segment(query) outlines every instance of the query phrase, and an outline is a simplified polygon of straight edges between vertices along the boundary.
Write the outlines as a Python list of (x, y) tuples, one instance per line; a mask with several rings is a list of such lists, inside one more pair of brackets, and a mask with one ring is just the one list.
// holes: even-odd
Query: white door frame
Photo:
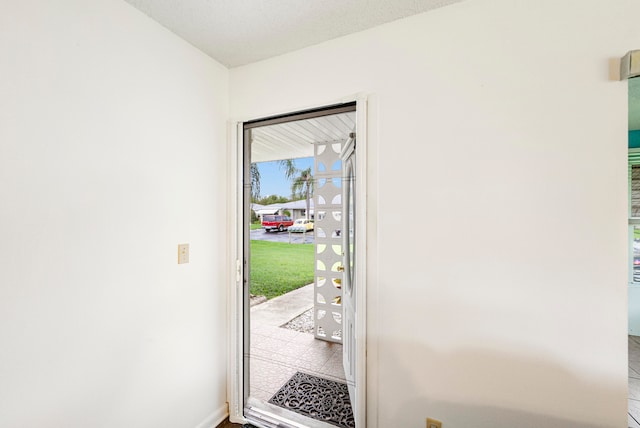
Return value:
[[(228, 370), (227, 389), (230, 421), (237, 423), (246, 423), (243, 413), (244, 400), (243, 369), (243, 273), (243, 209), (243, 123), (250, 120), (232, 120), (228, 126), (228, 192), (229, 196), (228, 211), (228, 290), (229, 337), (228, 342)], [(356, 381), (357, 389), (354, 406), (358, 410), (354, 416), (357, 428), (367, 427), (366, 414), (366, 371), (367, 283), (367, 158), (367, 97), (361, 94), (336, 101), (339, 103), (356, 102), (356, 123), (357, 147), (356, 168), (358, 175), (356, 182), (356, 244), (358, 249), (355, 262), (356, 269), (355, 273), (359, 282), (359, 291), (356, 295), (356, 304), (358, 315), (355, 325), (357, 368)], [(337, 104), (333, 101), (315, 107), (320, 108)], [(306, 110), (310, 108), (298, 109), (292, 108), (284, 113)]]

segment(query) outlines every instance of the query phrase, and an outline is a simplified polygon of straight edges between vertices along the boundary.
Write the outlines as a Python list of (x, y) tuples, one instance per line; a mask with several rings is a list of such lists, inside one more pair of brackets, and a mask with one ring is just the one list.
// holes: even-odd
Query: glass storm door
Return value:
[(355, 256), (355, 180), (355, 133), (351, 133), (349, 139), (345, 145), (341, 155), (343, 167), (343, 218), (343, 247), (342, 245), (344, 275), (343, 280), (343, 365), (354, 413), (356, 413), (355, 404), (355, 377), (356, 373), (355, 354), (356, 350), (355, 343), (355, 318), (356, 314), (355, 295), (357, 289), (354, 266)]

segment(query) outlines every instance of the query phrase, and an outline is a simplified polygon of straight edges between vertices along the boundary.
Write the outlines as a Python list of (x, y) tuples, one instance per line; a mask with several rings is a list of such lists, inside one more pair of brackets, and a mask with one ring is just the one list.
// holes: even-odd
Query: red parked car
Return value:
[(288, 229), (294, 222), (290, 217), (281, 215), (264, 215), (262, 222), (262, 227), (266, 232), (273, 231), (277, 231), (281, 232)]

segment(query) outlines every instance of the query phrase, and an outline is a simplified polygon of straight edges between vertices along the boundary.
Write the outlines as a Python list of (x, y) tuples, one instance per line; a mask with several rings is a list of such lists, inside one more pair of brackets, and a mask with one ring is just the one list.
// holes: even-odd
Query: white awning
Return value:
[(279, 211), (279, 209), (261, 209), (259, 210), (255, 210), (256, 215), (260, 216), (265, 215), (270, 215), (277, 214)]

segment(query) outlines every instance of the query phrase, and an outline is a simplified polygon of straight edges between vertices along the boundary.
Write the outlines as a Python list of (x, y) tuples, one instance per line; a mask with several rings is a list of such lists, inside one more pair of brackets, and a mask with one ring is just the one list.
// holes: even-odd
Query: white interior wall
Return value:
[(442, 420), (447, 428), (553, 427), (557, 428), (626, 427), (626, 275), (626, 175), (627, 105), (626, 84), (610, 79), (610, 62), (640, 45), (636, 18), (640, 12), (639, 2), (476, 0), (468, 1), (258, 63), (231, 70), (231, 116), (242, 121), (330, 102), (360, 91), (371, 94), (369, 137), (371, 145), (369, 211), (371, 216), (370, 279), (368, 427), (423, 426), (427, 416)]
[[(226, 295), (222, 265), (226, 257), (225, 204), (226, 119), (228, 114), (228, 70), (120, 0), (26, 0), (1, 3), (0, 23), (0, 427), (194, 427), (206, 421), (210, 427), (226, 412)], [(177, 243), (191, 243), (190, 264), (177, 265)]]

